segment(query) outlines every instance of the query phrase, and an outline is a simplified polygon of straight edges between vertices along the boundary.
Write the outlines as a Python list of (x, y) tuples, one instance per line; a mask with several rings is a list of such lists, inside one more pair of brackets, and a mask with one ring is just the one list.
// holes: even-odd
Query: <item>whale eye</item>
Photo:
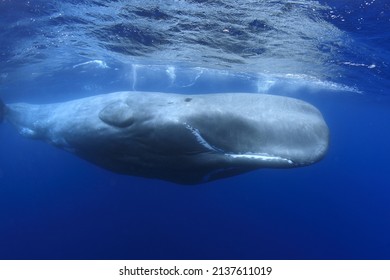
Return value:
[(185, 98), (184, 100), (185, 102), (189, 102), (192, 101), (192, 98)]
[(132, 110), (127, 104), (121, 101), (116, 101), (118, 102), (111, 103), (102, 109), (99, 114), (99, 118), (104, 122), (110, 125), (122, 128), (127, 127), (133, 124), (134, 122), (134, 118)]

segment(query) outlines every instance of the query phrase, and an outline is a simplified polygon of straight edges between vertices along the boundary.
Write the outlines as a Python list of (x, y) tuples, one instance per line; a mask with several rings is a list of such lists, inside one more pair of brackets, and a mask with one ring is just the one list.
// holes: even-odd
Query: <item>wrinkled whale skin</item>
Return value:
[(327, 151), (329, 139), (329, 130), (320, 112), (313, 106), (303, 101), (287, 97), (262, 94), (232, 93), (188, 95), (148, 92), (116, 92), (61, 103), (37, 105), (21, 103), (10, 104), (1, 106), (2, 115), (18, 129), (19, 133), (25, 136), (46, 141), (51, 144), (73, 153), (95, 164), (118, 173), (161, 179), (183, 184), (197, 184), (243, 173), (260, 168), (288, 168), (309, 165), (322, 159)]

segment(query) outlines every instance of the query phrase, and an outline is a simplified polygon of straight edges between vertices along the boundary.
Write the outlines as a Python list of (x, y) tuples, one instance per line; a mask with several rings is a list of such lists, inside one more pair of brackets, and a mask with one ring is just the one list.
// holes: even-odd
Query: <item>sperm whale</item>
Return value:
[(13, 124), (21, 135), (45, 141), (106, 169), (123, 174), (161, 179), (181, 184), (198, 184), (240, 174), (261, 168), (289, 168), (310, 165), (322, 159), (327, 152), (329, 140), (329, 130), (319, 110), (304, 101), (292, 98), (265, 94), (227, 93), (191, 95), (151, 92), (133, 92), (125, 91), (94, 96), (61, 103), (47, 104), (30, 104), (22, 103), (8, 104), (0, 103), (0, 120), (4, 119)]

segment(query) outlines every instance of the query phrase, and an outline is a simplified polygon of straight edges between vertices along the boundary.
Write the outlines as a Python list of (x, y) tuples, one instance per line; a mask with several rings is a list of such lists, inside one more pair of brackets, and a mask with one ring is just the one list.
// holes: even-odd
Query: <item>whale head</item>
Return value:
[(301, 101), (290, 100), (289, 108), (273, 106), (272, 110), (254, 113), (250, 116), (246, 114), (236, 114), (229, 112), (209, 112), (205, 114), (190, 117), (186, 125), (198, 142), (211, 152), (226, 155), (232, 162), (243, 163), (259, 167), (268, 167), (285, 168), (309, 165), (322, 159), (327, 152), (329, 140), (329, 130), (319, 111), (314, 107)]

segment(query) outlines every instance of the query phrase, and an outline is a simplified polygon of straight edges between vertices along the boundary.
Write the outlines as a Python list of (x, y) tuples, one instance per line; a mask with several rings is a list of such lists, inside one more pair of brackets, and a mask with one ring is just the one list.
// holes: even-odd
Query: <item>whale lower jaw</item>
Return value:
[(233, 154), (227, 153), (224, 155), (231, 157), (235, 159), (247, 159), (251, 160), (251, 159), (262, 162), (279, 164), (283, 163), (287, 165), (294, 165), (294, 163), (292, 160), (285, 158), (264, 153), (253, 153), (237, 154)]
[(257, 165), (261, 165), (262, 162), (265, 165), (277, 165), (285, 167), (293, 166), (294, 162), (290, 159), (266, 153), (256, 153), (250, 152), (237, 154), (228, 152), (221, 149), (207, 142), (205, 138), (201, 134), (198, 129), (195, 128), (187, 123), (184, 123), (185, 127), (193, 134), (197, 142), (202, 146), (208, 150), (215, 153), (222, 154), (228, 157), (235, 159), (239, 159), (251, 161)]

